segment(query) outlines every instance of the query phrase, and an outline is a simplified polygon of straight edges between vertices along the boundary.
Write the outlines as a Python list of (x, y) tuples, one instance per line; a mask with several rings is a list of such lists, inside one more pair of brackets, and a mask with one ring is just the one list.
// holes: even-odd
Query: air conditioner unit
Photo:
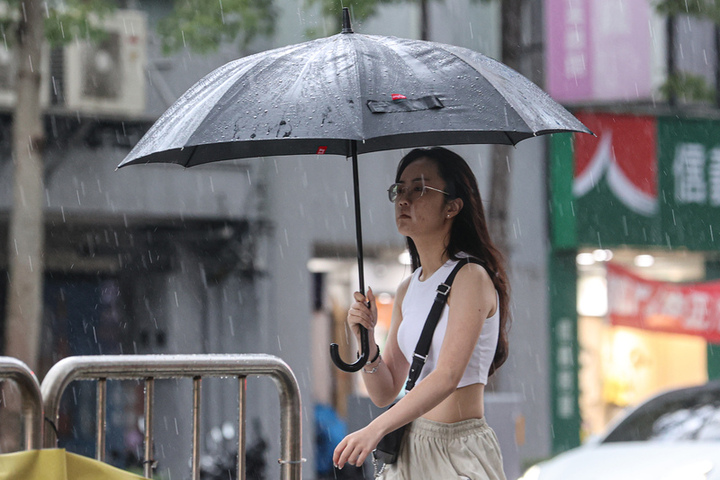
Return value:
[(104, 26), (108, 34), (105, 39), (97, 43), (82, 41), (74, 42), (65, 48), (64, 81), (65, 108), (74, 110), (86, 113), (138, 115), (145, 111), (145, 78), (147, 34), (147, 19), (143, 12), (132, 10), (118, 10), (104, 19)]
[[(18, 64), (17, 51), (13, 48), (8, 48), (0, 44), (0, 109), (5, 110), (11, 110), (14, 108), (16, 99), (16, 77), (18, 69)], [(49, 47), (45, 45), (41, 51), (40, 67), (41, 81), (40, 104), (42, 108), (46, 108), (50, 104)]]

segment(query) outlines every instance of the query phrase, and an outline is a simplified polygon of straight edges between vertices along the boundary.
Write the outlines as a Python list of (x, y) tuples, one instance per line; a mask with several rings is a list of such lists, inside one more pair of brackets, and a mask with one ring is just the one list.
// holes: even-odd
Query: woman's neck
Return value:
[(447, 251), (447, 241), (420, 241), (413, 239), (416, 247), (422, 268), (421, 276), (420, 280), (424, 280), (428, 278), (448, 261), (449, 257)]

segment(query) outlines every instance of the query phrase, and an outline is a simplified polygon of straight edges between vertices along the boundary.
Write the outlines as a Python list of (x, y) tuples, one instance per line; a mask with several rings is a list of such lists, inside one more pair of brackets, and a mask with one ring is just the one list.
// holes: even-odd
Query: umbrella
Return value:
[[(175, 163), (188, 167), (214, 161), (252, 157), (309, 154), (334, 154), (352, 157), (360, 290), (364, 291), (362, 244), (357, 155), (368, 152), (431, 145), (494, 143), (513, 145), (526, 138), (557, 132), (591, 132), (566, 110), (526, 78), (504, 65), (472, 50), (443, 44), (390, 37), (355, 34), (352, 29), (348, 9), (344, 7), (342, 34), (259, 53), (230, 62), (206, 76), (186, 92), (162, 115), (119, 166), (154, 162)], [(347, 364), (340, 359), (337, 345), (331, 345), (331, 355), (336, 365), (345, 371), (358, 371), (368, 359), (367, 331), (361, 333), (361, 357), (353, 364)]]
[(68, 452), (63, 449), (43, 449), (41, 450), (30, 450), (5, 454), (0, 455), (0, 480), (22, 479), (27, 480), (142, 480), (146, 477), (127, 472), (97, 460)]

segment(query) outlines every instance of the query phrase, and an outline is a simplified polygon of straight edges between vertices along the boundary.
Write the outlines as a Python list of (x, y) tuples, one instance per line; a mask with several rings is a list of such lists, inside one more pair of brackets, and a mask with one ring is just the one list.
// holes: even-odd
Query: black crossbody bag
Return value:
[[(407, 393), (414, 387), (424, 365), (432, 342), (433, 335), (448, 297), (451, 286), (457, 273), (465, 264), (472, 263), (483, 265), (479, 260), (468, 257), (465, 261), (461, 260), (454, 268), (445, 281), (437, 287), (437, 294), (427, 318), (414, 352), (413, 359), (405, 389)], [(392, 464), (396, 462), (409, 423), (387, 434), (381, 439), (373, 453), (374, 458), (386, 464)]]

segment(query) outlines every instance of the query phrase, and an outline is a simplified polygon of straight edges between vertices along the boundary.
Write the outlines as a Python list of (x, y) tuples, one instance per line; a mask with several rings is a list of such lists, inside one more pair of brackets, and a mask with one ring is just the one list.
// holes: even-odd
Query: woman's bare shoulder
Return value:
[(475, 263), (468, 263), (459, 270), (457, 278), (460, 282), (467, 283), (483, 288), (483, 289), (488, 288), (494, 291), (494, 285), (489, 272), (483, 265)]
[(461, 268), (457, 275), (449, 298), (448, 303), (452, 302), (452, 290), (462, 292), (461, 296), (465, 299), (473, 299), (473, 301), (483, 303), (487, 305), (490, 313), (494, 313), (497, 307), (496, 302), (496, 292), (495, 287), (489, 272), (481, 265), (473, 263), (469, 263)]

